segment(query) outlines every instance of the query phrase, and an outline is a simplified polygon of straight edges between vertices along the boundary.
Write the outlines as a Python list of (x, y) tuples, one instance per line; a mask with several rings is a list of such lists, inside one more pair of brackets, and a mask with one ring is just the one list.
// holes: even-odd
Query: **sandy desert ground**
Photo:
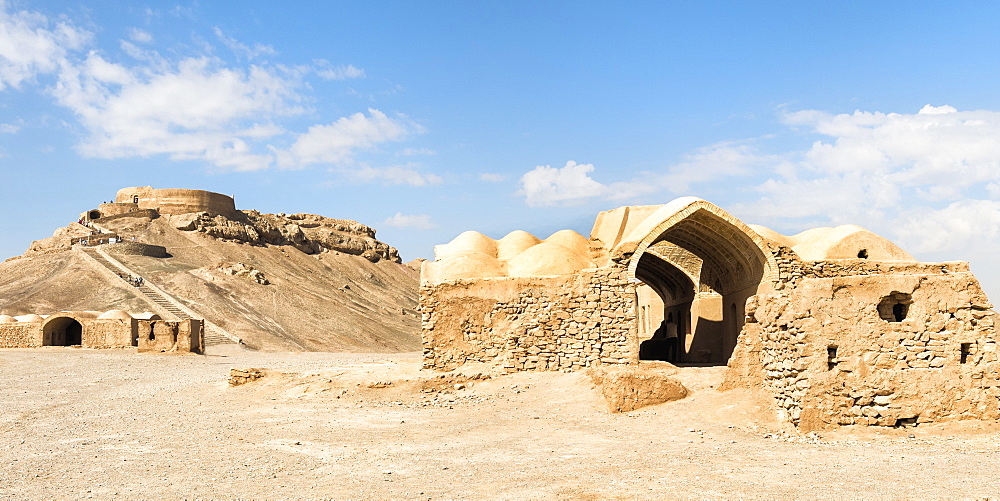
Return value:
[[(781, 428), (747, 391), (717, 392), (722, 368), (685, 368), (677, 375), (692, 391), (688, 398), (623, 414), (606, 413), (587, 376), (581, 373), (525, 373), (481, 379), (471, 367), (462, 377), (420, 372), (419, 354), (269, 353), (243, 351), (217, 347), (206, 355), (139, 355), (133, 351), (62, 348), (0, 350), (0, 499), (733, 499), (978, 499), (1000, 496), (1000, 432), (994, 424), (972, 422), (901, 429), (846, 429), (802, 437)], [(275, 372), (252, 383), (230, 388), (227, 379), (232, 368), (263, 367)]]

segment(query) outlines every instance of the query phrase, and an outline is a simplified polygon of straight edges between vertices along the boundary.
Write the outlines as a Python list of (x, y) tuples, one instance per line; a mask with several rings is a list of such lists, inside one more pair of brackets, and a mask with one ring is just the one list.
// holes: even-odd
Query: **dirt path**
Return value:
[[(1000, 495), (1000, 447), (997, 428), (978, 423), (897, 430), (857, 429), (806, 437), (786, 437), (746, 392), (715, 392), (719, 368), (684, 369), (679, 376), (693, 392), (687, 399), (625, 414), (607, 414), (584, 374), (519, 374), (484, 380), (423, 380), (435, 375), (419, 373), (419, 355), (227, 352), (204, 356), (138, 355), (131, 351), (48, 348), (35, 350), (0, 350), (0, 499), (122, 498), (385, 499), (707, 499), (718, 498), (929, 499), (981, 498)], [(227, 386), (230, 367), (263, 367), (293, 375), (273, 375), (240, 387)]]

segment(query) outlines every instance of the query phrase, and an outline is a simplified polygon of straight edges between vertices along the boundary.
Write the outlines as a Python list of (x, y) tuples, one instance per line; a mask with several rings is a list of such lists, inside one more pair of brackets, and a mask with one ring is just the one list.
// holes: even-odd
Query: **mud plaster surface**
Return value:
[[(130, 350), (43, 349), (0, 350), (0, 499), (82, 498), (433, 499), (707, 499), (719, 498), (924, 499), (980, 498), (1000, 494), (1000, 433), (995, 426), (972, 422), (904, 429), (848, 428), (818, 436), (786, 435), (746, 390), (714, 391), (722, 376), (719, 368), (685, 368), (676, 375), (692, 392), (688, 398), (623, 414), (609, 414), (583, 373), (521, 373), (489, 379), (445, 378), (419, 371), (420, 354), (253, 353), (228, 350), (201, 356), (139, 355)], [(262, 367), (274, 372), (245, 386), (230, 387), (226, 381), (232, 367)]]

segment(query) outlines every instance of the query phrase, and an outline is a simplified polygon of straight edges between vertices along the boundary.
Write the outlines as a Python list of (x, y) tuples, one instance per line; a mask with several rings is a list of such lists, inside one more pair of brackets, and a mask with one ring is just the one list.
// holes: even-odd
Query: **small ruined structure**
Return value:
[[(571, 231), (561, 231), (543, 240), (518, 230), (497, 241), (475, 232), (463, 233), (450, 243), (435, 247), (436, 260), (423, 265), (420, 291), (425, 368), (447, 370), (468, 362), (490, 363), (507, 370), (573, 370), (600, 365), (636, 366), (641, 358), (671, 358), (680, 364), (728, 364), (724, 388), (758, 387), (773, 395), (777, 412), (803, 430), (850, 424), (896, 426), (957, 419), (1000, 419), (1000, 387), (995, 312), (965, 262), (921, 263), (886, 239), (853, 225), (814, 229), (789, 237), (760, 226), (749, 226), (708, 201), (687, 197), (663, 205), (623, 207), (598, 214), (589, 239)], [(653, 336), (661, 322), (677, 334), (676, 341)], [(677, 356), (664, 355), (663, 344), (676, 343)]]
[(176, 215), (201, 212), (232, 217), (236, 215), (235, 201), (233, 197), (203, 190), (185, 189), (157, 189), (148, 187), (131, 187), (121, 189), (117, 192), (114, 203), (103, 203), (96, 209), (89, 211), (87, 215), (87, 219), (98, 219), (123, 214), (134, 213), (138, 211), (155, 211), (160, 214)]
[[(177, 230), (201, 232), (217, 239), (257, 245), (291, 245), (308, 255), (331, 251), (361, 256), (372, 262), (383, 260), (400, 263), (398, 250), (376, 239), (374, 229), (352, 220), (328, 218), (311, 214), (265, 214), (251, 210), (236, 210), (234, 197), (202, 190), (186, 189), (156, 189), (148, 186), (123, 188), (118, 191), (114, 202), (102, 204), (81, 214), (79, 223), (89, 228), (98, 228), (112, 220), (124, 218), (153, 219), (165, 216)], [(70, 240), (72, 245), (111, 245), (107, 249), (118, 253), (154, 257), (167, 257), (166, 248), (123, 239), (113, 232), (107, 231), (95, 234), (84, 233)], [(44, 242), (52, 248), (53, 242)]]
[(203, 352), (202, 321), (195, 319), (188, 319), (180, 321), (163, 321), (158, 315), (147, 313), (133, 315), (121, 310), (111, 310), (106, 312), (88, 311), (66, 311), (48, 315), (31, 314), (16, 316), (0, 315), (0, 348), (31, 348), (47, 346), (78, 346), (86, 348), (118, 348), (137, 347), (139, 352), (182, 352), (199, 353)]

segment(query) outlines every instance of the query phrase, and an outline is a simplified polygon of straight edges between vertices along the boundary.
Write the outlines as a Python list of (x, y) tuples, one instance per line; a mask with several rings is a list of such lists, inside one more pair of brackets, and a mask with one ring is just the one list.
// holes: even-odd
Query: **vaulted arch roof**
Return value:
[(763, 238), (741, 221), (717, 206), (706, 201), (693, 197), (678, 198), (665, 205), (642, 221), (612, 252), (612, 256), (617, 259), (629, 258), (629, 275), (638, 279), (637, 272), (640, 262), (651, 246), (663, 240), (689, 251), (701, 259), (703, 269), (720, 280), (723, 291), (735, 291), (745, 289), (775, 278), (777, 266)]
[(640, 258), (642, 262), (637, 268), (635, 277), (655, 290), (664, 302), (665, 306), (669, 306), (693, 300), (696, 289), (696, 283), (683, 271), (673, 264), (665, 260), (658, 255), (648, 251)]

